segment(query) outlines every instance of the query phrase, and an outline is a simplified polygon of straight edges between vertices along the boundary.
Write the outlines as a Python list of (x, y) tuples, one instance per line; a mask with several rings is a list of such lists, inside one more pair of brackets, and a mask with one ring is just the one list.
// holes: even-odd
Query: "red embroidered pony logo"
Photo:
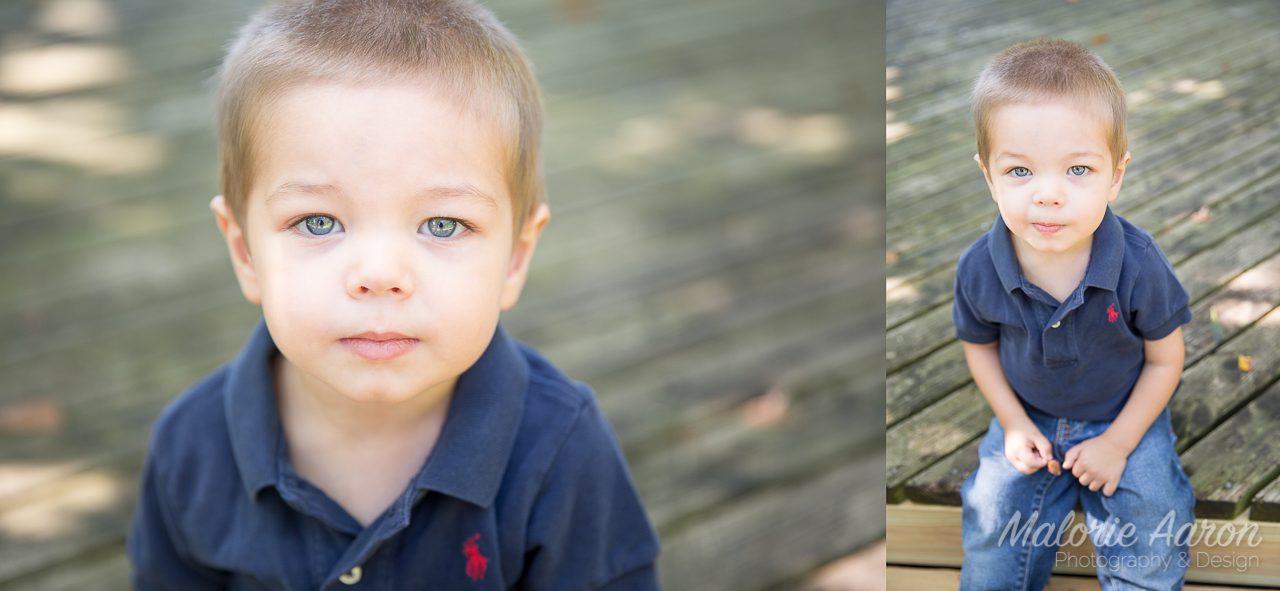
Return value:
[(466, 573), (472, 580), (477, 581), (482, 579), (487, 568), (488, 559), (482, 555), (475, 541), (481, 537), (478, 532), (464, 542), (463, 551), (467, 558)]
[(1108, 318), (1109, 322), (1115, 323), (1118, 318), (1118, 312), (1114, 308), (1115, 304), (1114, 303), (1109, 306), (1107, 310)]

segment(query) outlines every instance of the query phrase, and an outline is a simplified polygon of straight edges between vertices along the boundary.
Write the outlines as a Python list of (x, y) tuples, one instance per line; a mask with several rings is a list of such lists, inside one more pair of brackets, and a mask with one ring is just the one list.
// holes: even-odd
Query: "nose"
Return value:
[(362, 237), (356, 248), (347, 282), (348, 293), (352, 298), (362, 299), (367, 297), (389, 295), (402, 299), (411, 296), (414, 288), (408, 253), (410, 246), (399, 243), (395, 236), (371, 236)]
[(1034, 200), (1037, 205), (1052, 206), (1062, 206), (1065, 202), (1065, 195), (1063, 183), (1052, 181), (1041, 182), (1034, 195)]

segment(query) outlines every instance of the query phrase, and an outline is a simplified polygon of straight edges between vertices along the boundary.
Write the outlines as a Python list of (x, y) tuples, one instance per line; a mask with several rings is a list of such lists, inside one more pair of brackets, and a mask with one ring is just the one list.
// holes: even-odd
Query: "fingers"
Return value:
[(1022, 453), (1016, 453), (1010, 454), (1006, 454), (1006, 459), (1020, 472), (1025, 475), (1030, 475), (1037, 471), (1040, 467), (1030, 465)]
[(1064, 460), (1062, 464), (1062, 469), (1072, 469), (1074, 466), (1080, 454), (1080, 448), (1076, 446), (1068, 450), (1064, 455)]
[(1108, 497), (1112, 496), (1118, 487), (1119, 480), (1106, 478), (1091, 472), (1086, 472), (1078, 477), (1080, 484), (1087, 487), (1091, 491), (1095, 491), (1102, 490), (1103, 494)]
[(1048, 440), (1042, 436), (1037, 436), (1030, 439), (1037, 453), (1038, 452), (1040, 459), (1045, 464), (1054, 459), (1054, 456), (1052, 446)]

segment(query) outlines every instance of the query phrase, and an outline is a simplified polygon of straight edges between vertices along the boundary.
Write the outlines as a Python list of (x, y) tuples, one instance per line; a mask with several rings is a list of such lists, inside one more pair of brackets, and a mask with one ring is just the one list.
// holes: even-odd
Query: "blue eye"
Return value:
[(1008, 172), (1012, 173), (1015, 177), (1023, 177), (1028, 176), (1031, 172), (1030, 170), (1024, 167), (1015, 167)]
[(312, 235), (319, 236), (326, 235), (332, 232), (335, 228), (340, 229), (342, 228), (341, 224), (335, 219), (329, 216), (321, 215), (308, 216), (303, 220), (301, 225), (303, 225), (308, 233)]
[(1083, 176), (1090, 170), (1089, 167), (1081, 165), (1077, 165), (1069, 168), (1069, 173), (1076, 176)]
[(427, 219), (420, 228), (425, 227), (430, 234), (436, 237), (443, 238), (450, 238), (455, 236), (462, 231), (465, 227), (459, 220), (451, 218), (441, 217)]

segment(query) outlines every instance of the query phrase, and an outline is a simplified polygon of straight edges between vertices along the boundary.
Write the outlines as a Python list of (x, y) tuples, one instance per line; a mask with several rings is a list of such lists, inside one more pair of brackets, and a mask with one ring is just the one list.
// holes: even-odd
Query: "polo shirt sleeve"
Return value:
[(952, 314), (956, 335), (960, 340), (976, 344), (989, 344), (999, 339), (999, 328), (996, 324), (988, 322), (979, 315), (975, 301), (971, 299), (964, 288), (962, 278), (963, 264), (957, 270), (954, 286), (955, 291)]
[(529, 527), (530, 548), (521, 589), (555, 591), (640, 591), (659, 590), (655, 564), (659, 551), (659, 541), (630, 477), (624, 457), (607, 420), (592, 399), (583, 406), (550, 467), (532, 510)]
[(127, 542), (127, 552), (133, 567), (132, 578), (133, 588), (138, 591), (197, 591), (226, 589), (222, 573), (193, 564), (184, 557), (179, 538), (172, 527), (173, 522), (165, 509), (161, 492), (163, 488), (158, 481), (156, 463), (153, 453), (148, 453), (140, 487), (139, 496)]
[(1144, 340), (1153, 341), (1166, 337), (1178, 327), (1191, 321), (1192, 314), (1189, 308), (1189, 294), (1179, 281), (1170, 262), (1158, 246), (1153, 241), (1144, 255), (1141, 271), (1134, 285), (1130, 300), (1131, 324)]

